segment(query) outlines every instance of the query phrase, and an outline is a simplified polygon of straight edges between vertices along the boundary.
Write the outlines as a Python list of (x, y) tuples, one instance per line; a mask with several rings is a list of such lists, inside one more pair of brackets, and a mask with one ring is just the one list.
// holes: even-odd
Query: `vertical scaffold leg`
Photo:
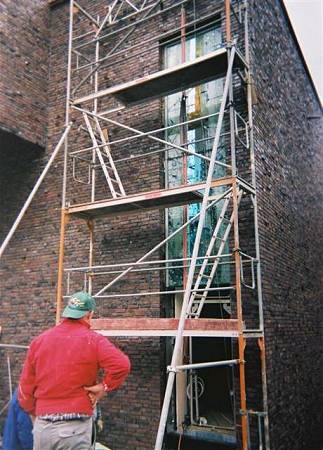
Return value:
[(57, 290), (56, 307), (56, 323), (59, 323), (60, 319), (62, 305), (63, 275), (64, 256), (64, 252), (65, 232), (69, 219), (69, 217), (64, 208), (62, 208), (61, 213), (60, 239), (59, 244), (58, 270)]
[[(233, 184), (233, 214), (234, 236), (234, 248), (235, 270), (236, 292), (236, 301), (238, 325), (238, 338), (239, 370), (240, 392), (240, 406), (242, 410), (246, 410), (246, 393), (245, 370), (245, 362), (244, 358), (246, 341), (243, 335), (243, 319), (242, 308), (241, 285), (241, 270), (240, 272), (241, 261), (239, 237), (238, 210), (238, 193), (236, 180)], [(241, 418), (242, 434), (242, 446), (243, 450), (248, 450), (249, 445), (247, 417), (243, 414)]]

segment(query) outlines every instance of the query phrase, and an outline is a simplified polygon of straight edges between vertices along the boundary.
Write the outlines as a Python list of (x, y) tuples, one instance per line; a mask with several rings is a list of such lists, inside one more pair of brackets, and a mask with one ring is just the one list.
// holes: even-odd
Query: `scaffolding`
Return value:
[[(70, 0), (65, 130), (42, 177), (26, 203), (28, 207), (39, 185), (60, 149), (64, 146), (64, 164), (57, 292), (57, 323), (60, 319), (63, 300), (70, 295), (74, 276), (80, 277), (79, 287), (86, 290), (99, 300), (171, 295), (181, 299), (177, 317), (149, 318), (101, 318), (93, 321), (93, 328), (105, 336), (171, 336), (175, 338), (171, 360), (167, 368), (167, 382), (154, 450), (162, 450), (175, 383), (183, 384), (182, 373), (186, 376), (190, 418), (192, 424), (200, 424), (198, 390), (203, 387), (197, 373), (202, 368), (232, 367), (238, 380), (239, 420), (235, 425), (236, 432), (241, 431), (242, 450), (256, 448), (270, 450), (269, 439), (264, 336), (253, 137), (252, 92), (248, 32), (248, 13), (246, 1), (222, 0), (210, 8), (199, 8), (200, 0), (110, 0), (107, 8), (95, 12), (75, 0)], [(97, 219), (156, 210), (168, 211), (175, 207), (182, 207), (182, 223), (173, 230), (167, 228), (165, 238), (137, 260), (95, 265), (94, 224)], [(143, 115), (143, 104), (161, 100), (178, 93), (180, 105), (177, 122), (146, 131), (126, 124), (134, 106)], [(135, 162), (145, 162), (154, 157), (165, 158), (165, 187), (140, 191), (129, 186), (124, 168)], [(77, 267), (64, 267), (66, 229), (73, 218), (84, 219), (89, 229), (88, 264)], [(258, 411), (247, 407), (245, 347), (250, 340), (257, 342), (260, 358), (262, 410)], [(237, 355), (230, 359), (194, 363), (192, 355), (193, 340), (200, 337), (229, 338)], [(191, 88), (221, 79), (222, 92), (216, 111), (196, 115), (187, 113), (187, 101)], [(165, 282), (165, 288), (123, 293), (117, 284), (131, 274), (156, 273), (168, 281), (173, 270), (180, 271), (181, 286)], [(219, 31), (220, 42), (200, 55), (187, 58), (186, 41), (215, 25)], [(160, 67), (160, 54), (167, 45), (180, 45), (180, 60), (168, 67)], [(252, 218), (252, 244), (241, 243), (241, 207), (245, 215), (246, 205)], [(207, 304), (221, 304), (226, 306), (230, 318), (201, 318)], [(181, 182), (173, 186), (167, 178), (167, 161), (180, 161)], [(191, 159), (199, 162), (203, 176), (193, 182), (187, 178)], [(183, 241), (181, 255), (169, 255), (169, 243), (179, 235)], [(125, 69), (133, 60), (146, 61), (148, 69), (140, 72)], [(217, 213), (207, 240), (204, 231), (207, 217), (216, 207)], [(190, 138), (188, 130), (197, 125), (208, 129), (202, 138)], [(253, 300), (252, 321), (244, 312), (243, 296)], [(222, 284), (217, 282), (219, 270), (224, 267), (231, 273), (230, 280)], [(185, 407), (178, 408), (177, 426), (181, 433)], [(250, 431), (250, 421), (254, 416), (258, 420), (256, 437)], [(152, 34), (144, 34), (145, 25), (153, 23)], [(199, 205), (193, 214), (188, 214), (187, 205)], [(150, 55), (157, 56), (158, 65), (149, 61)], [(178, 131), (174, 140), (168, 138), (174, 128)], [(188, 348), (189, 358), (184, 362), (184, 348)], [(157, 256), (163, 248), (166, 257)], [(13, 227), (13, 233), (24, 212)], [(130, 154), (135, 145), (140, 149)], [(125, 156), (117, 148), (126, 149)], [(1, 249), (2, 253), (12, 234)], [(202, 141), (203, 151), (197, 149)], [(160, 25), (165, 21), (167, 30)]]

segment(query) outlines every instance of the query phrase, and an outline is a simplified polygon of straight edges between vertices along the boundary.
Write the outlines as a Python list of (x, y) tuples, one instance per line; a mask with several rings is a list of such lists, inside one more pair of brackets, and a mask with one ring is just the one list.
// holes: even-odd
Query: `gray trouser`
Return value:
[(36, 418), (33, 431), (34, 439), (34, 450), (91, 450), (92, 423), (92, 418), (84, 420), (76, 420), (51, 422)]

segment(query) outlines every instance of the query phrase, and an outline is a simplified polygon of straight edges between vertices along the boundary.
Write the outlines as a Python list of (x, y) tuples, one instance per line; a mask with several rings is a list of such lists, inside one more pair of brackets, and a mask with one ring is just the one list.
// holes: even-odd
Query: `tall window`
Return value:
[[(166, 140), (186, 147), (194, 152), (208, 156), (211, 152), (216, 125), (218, 117), (216, 114), (219, 110), (222, 98), (224, 79), (218, 79), (192, 88), (186, 91), (173, 94), (165, 98), (165, 118), (166, 126), (171, 127), (166, 133)], [(208, 167), (208, 162), (194, 155), (188, 155), (185, 159), (182, 152), (171, 148), (167, 153), (166, 170), (166, 179), (167, 187), (174, 187), (186, 183), (197, 183), (206, 179)], [(220, 28), (212, 27), (187, 37), (185, 44), (185, 61), (190, 61), (214, 51), (221, 46), (221, 32)], [(181, 207), (169, 208), (167, 216), (168, 235), (182, 225), (185, 216), (189, 219), (198, 213), (200, 209), (200, 203)], [(200, 255), (204, 254), (212, 234), (221, 205), (220, 203), (217, 208), (213, 208), (207, 215), (203, 231), (200, 249)], [(164, 67), (168, 68), (180, 64), (182, 60), (182, 48), (180, 40), (164, 47)], [(179, 233), (168, 245), (168, 258), (174, 258), (183, 257), (183, 234)], [(175, 268), (169, 271), (168, 285), (173, 286), (183, 286), (183, 269)], [(188, 257), (192, 254), (197, 225), (197, 221), (188, 229), (187, 250)], [(219, 274), (216, 283), (222, 284), (228, 281), (229, 273), (225, 266), (216, 272)], [(226, 155), (225, 146), (220, 142), (216, 160), (225, 162)], [(225, 167), (216, 165), (214, 177), (221, 177), (226, 175)], [(177, 125), (190, 120), (194, 121), (186, 125)], [(211, 116), (202, 120), (194, 120), (204, 116)]]

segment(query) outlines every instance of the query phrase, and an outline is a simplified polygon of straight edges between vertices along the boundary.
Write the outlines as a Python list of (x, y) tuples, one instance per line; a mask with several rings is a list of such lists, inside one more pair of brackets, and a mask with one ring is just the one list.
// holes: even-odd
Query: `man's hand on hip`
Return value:
[(105, 393), (104, 385), (101, 383), (91, 386), (87, 387), (84, 387), (84, 388), (87, 392), (91, 402), (92, 406), (94, 407), (98, 401), (102, 399), (104, 397)]

